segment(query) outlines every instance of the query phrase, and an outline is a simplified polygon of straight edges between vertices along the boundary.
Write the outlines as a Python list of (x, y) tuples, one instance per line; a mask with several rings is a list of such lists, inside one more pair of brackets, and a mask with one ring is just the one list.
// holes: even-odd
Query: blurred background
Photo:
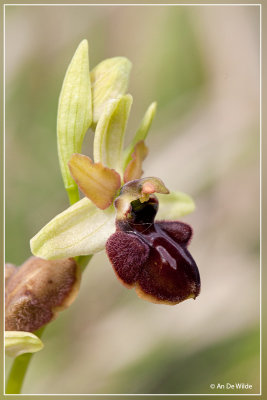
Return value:
[[(34, 356), (24, 386), (24, 393), (224, 393), (220, 389), (210, 390), (210, 384), (249, 383), (254, 389), (238, 393), (259, 393), (259, 305), (260, 301), (259, 222), (259, 7), (253, 6), (148, 6), (61, 6), (6, 6), (6, 261), (19, 265), (30, 256), (29, 240), (43, 225), (68, 206), (58, 165), (56, 146), (56, 118), (58, 97), (67, 66), (79, 42), (86, 37), (90, 43), (90, 68), (105, 58), (126, 55), (133, 63), (129, 92), (135, 98), (127, 131), (126, 145), (135, 132), (148, 105), (156, 99), (158, 110), (147, 141), (150, 151), (144, 165), (145, 175), (161, 177), (169, 189), (183, 191), (194, 196), (197, 211), (182, 219), (193, 226), (195, 236), (189, 248), (198, 265), (202, 281), (202, 291), (196, 301), (188, 301), (173, 307), (148, 303), (138, 298), (134, 291), (125, 289), (117, 280), (104, 252), (94, 256), (84, 274), (79, 295), (75, 303), (47, 328), (43, 337), (45, 349)], [(91, 156), (93, 136), (89, 130), (83, 146), (83, 153)], [(12, 361), (7, 358), (7, 371)]]

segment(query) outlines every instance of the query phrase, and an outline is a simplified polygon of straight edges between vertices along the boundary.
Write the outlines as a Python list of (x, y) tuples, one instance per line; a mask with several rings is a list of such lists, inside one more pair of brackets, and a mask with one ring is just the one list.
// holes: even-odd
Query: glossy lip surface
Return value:
[[(160, 303), (176, 304), (189, 298), (196, 298), (200, 292), (200, 278), (198, 268), (187, 247), (192, 235), (192, 230), (189, 225), (183, 223), (178, 221), (159, 221), (153, 222), (158, 208), (158, 201), (154, 195), (146, 202), (141, 204), (139, 200), (133, 201), (125, 219), (117, 221), (116, 225), (117, 229), (116, 233), (111, 236), (107, 243), (106, 250), (114, 269), (120, 280), (128, 286), (135, 287), (139, 296), (144, 298), (149, 301)], [(119, 253), (123, 247), (123, 258)]]

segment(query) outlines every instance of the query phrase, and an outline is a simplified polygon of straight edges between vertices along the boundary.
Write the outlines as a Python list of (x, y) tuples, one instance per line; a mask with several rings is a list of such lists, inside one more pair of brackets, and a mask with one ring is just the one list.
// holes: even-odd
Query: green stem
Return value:
[(81, 272), (84, 272), (85, 269), (88, 264), (93, 256), (94, 255), (89, 255), (85, 256), (81, 256), (75, 257), (76, 261), (79, 265), (81, 269)]
[(6, 394), (19, 394), (21, 391), (25, 375), (27, 371), (28, 366), (33, 355), (33, 353), (25, 353), (15, 358), (10, 371), (6, 386)]
[[(33, 353), (25, 353), (15, 358), (15, 359), (12, 365), (8, 378), (6, 386), (6, 394), (18, 394), (22, 391), (21, 390), (26, 373), (31, 359), (33, 355)], [(35, 336), (41, 337), (43, 333), (44, 329), (44, 327), (35, 332)]]
[(66, 188), (66, 189), (68, 196), (70, 205), (72, 205), (78, 201), (80, 200), (79, 193), (77, 185), (76, 187)]

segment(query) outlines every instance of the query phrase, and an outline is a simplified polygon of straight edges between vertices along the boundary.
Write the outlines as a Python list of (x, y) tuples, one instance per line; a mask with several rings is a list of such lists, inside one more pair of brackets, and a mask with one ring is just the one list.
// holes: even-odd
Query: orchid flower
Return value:
[[(156, 110), (156, 102), (149, 106), (137, 131), (128, 147), (124, 148), (124, 138), (132, 103), (132, 96), (126, 93), (131, 64), (125, 57), (117, 57), (103, 61), (89, 73), (88, 50), (87, 41), (83, 41), (78, 48), (70, 64), (64, 80), (59, 102), (57, 132), (58, 130), (58, 150), (64, 185), (71, 198), (77, 197), (78, 189), (86, 196), (55, 217), (32, 238), (30, 244), (33, 255), (50, 260), (95, 254), (105, 248), (117, 276), (127, 287), (135, 287), (138, 295), (150, 301), (171, 304), (175, 304), (191, 297), (195, 298), (199, 294), (200, 282), (197, 266), (187, 249), (192, 233), (192, 228), (176, 219), (194, 210), (194, 203), (190, 196), (179, 192), (170, 192), (159, 178), (152, 177), (142, 178), (142, 163), (147, 156), (148, 150), (145, 141)], [(93, 160), (81, 152), (82, 141), (89, 126), (94, 131)], [(156, 214), (158, 219), (163, 221), (154, 221)]]

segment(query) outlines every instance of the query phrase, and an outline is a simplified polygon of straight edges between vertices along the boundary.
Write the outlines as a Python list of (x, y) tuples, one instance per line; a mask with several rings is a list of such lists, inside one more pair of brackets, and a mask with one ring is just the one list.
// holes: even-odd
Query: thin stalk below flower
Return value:
[(80, 200), (79, 194), (78, 187), (73, 187), (75, 188), (71, 187), (73, 188), (66, 189), (68, 196), (70, 205), (72, 205), (78, 201)]
[[(30, 362), (33, 355), (33, 353), (25, 353), (15, 358), (10, 371), (6, 385), (6, 394), (19, 394), (21, 391), (25, 376)], [(33, 333), (40, 338), (41, 338), (42, 335), (44, 331), (45, 327), (42, 327), (37, 331)]]

